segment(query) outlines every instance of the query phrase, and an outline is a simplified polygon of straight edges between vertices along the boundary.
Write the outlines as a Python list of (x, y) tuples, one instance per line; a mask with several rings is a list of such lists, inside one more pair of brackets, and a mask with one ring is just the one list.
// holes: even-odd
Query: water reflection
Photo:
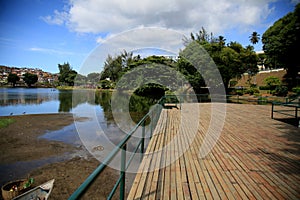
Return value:
[(8, 106), (12, 105), (14, 106), (22, 104), (23, 105), (37, 104), (41, 104), (45, 102), (54, 100), (58, 100), (58, 97), (59, 91), (54, 89), (34, 88), (0, 88), (0, 105), (3, 106)]
[[(112, 92), (106, 91), (84, 90), (58, 90), (50, 88), (0, 88), (0, 115), (3, 116), (13, 114), (13, 115), (28, 114), (41, 114), (48, 113), (71, 112), (78, 106), (86, 103), (101, 109), (107, 122), (113, 121), (113, 118), (111, 106), (111, 102)], [(138, 122), (148, 111), (151, 105), (155, 104), (156, 100), (147, 97), (142, 97), (135, 95), (130, 95), (129, 111), (133, 121)], [(119, 96), (118, 102), (121, 104), (127, 100), (129, 94), (125, 93)]]
[[(126, 134), (116, 124), (112, 112), (111, 104), (112, 92), (106, 91), (84, 90), (59, 90), (31, 88), (33, 89), (17, 88), (10, 89), (4, 88), (0, 88), (0, 115), (4, 116), (12, 113), (16, 115), (26, 112), (26, 114), (41, 114), (50, 113), (69, 112), (76, 115), (76, 111), (82, 115), (78, 117), (87, 117), (83, 119), (75, 118), (76, 124), (72, 124), (56, 131), (46, 132), (41, 138), (60, 141), (78, 146), (84, 143), (85, 147), (98, 159), (105, 158), (112, 149)], [(62, 157), (48, 158), (34, 161), (11, 163), (0, 166), (0, 173), (1, 181), (11, 180), (21, 176), (35, 168), (53, 162), (58, 162), (70, 158), (73, 154), (68, 153)], [(134, 95), (130, 95), (129, 110), (133, 122), (138, 122), (148, 111), (151, 105), (155, 104), (156, 100), (149, 98), (141, 97)], [(139, 140), (140, 128), (137, 132), (127, 145), (128, 151), (132, 151)], [(119, 95), (119, 103), (122, 104), (128, 98), (128, 94)], [(84, 152), (77, 152), (76, 155), (85, 155)], [(4, 173), (6, 177), (4, 178)]]

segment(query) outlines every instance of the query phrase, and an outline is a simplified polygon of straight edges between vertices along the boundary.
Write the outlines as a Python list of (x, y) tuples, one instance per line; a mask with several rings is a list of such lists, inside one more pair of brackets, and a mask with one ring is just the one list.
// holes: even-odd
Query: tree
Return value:
[(108, 78), (114, 82), (118, 82), (116, 81), (121, 77), (122, 67), (122, 57), (121, 55), (114, 57), (113, 57), (110, 55), (108, 55), (104, 64), (104, 68), (100, 78), (102, 80), (106, 80), (104, 79)]
[(298, 73), (300, 70), (300, 60), (298, 54), (300, 50), (300, 4), (298, 4), (293, 12), (289, 13), (274, 23), (270, 28), (266, 30), (262, 37), (263, 47), (266, 57), (265, 65), (270, 68), (274, 68), (281, 67), (286, 68), (287, 72), (286, 80), (290, 88), (296, 86)]
[(77, 74), (76, 77), (77, 78), (73, 81), (75, 81), (77, 86), (86, 85), (87, 79), (87, 77), (81, 74)]
[[(225, 88), (228, 89), (230, 80), (233, 78), (240, 78), (242, 74), (246, 72), (251, 75), (253, 75), (258, 72), (257, 61), (258, 59), (256, 54), (254, 51), (253, 47), (247, 47), (245, 48), (240, 44), (236, 42), (231, 42), (225, 46), (226, 39), (222, 36), (215, 38), (212, 35), (210, 38), (206, 36), (207, 37), (202, 37), (194, 40), (197, 42), (207, 51), (209, 55), (217, 66), (220, 73), (222, 77)], [(210, 73), (214, 73), (209, 71), (209, 69), (206, 70)], [(207, 33), (202, 30), (201, 32)], [(193, 52), (188, 52), (191, 54)], [(214, 84), (219, 84), (218, 82)]]
[(75, 85), (74, 84), (74, 81), (77, 75), (77, 72), (74, 70), (72, 68), (69, 63), (64, 63), (63, 65), (59, 64), (58, 63), (59, 73), (60, 74), (58, 78), (60, 83), (65, 84), (71, 86)]
[(96, 83), (100, 81), (101, 74), (99, 73), (91, 73), (87, 75), (87, 80), (91, 82), (92, 83)]
[[(218, 39), (214, 38), (213, 33), (208, 34), (208, 33), (203, 26), (200, 31), (197, 33), (196, 34), (192, 33), (190, 35), (191, 38), (190, 39), (185, 37), (183, 39), (183, 44), (187, 46), (190, 42), (195, 41), (196, 41), (202, 44), (205, 43), (209, 43), (216, 42), (216, 40)], [(223, 38), (224, 40), (224, 37)], [(225, 43), (225, 40), (224, 41)]]
[[(231, 42), (225, 46), (226, 39), (222, 36), (217, 37), (219, 38), (214, 38), (212, 34), (210, 38), (205, 30), (201, 29), (200, 33), (205, 35), (203, 36), (195, 37), (188, 41), (195, 41), (203, 47), (207, 51), (209, 55), (217, 66), (220, 73), (222, 77), (223, 83), (226, 89), (228, 89), (230, 80), (233, 78), (239, 78), (242, 74), (246, 72), (251, 75), (255, 75), (258, 71), (257, 62), (258, 58), (252, 46), (244, 47), (240, 44), (236, 42)], [(211, 74), (215, 72), (211, 69), (206, 68), (206, 73)], [(195, 75), (200, 78), (195, 79), (201, 81), (203, 85), (203, 79), (198, 76), (200, 75), (196, 74)], [(187, 52), (183, 54), (192, 55), (194, 52)], [(200, 66), (204, 64), (200, 62), (202, 61), (199, 61)], [(200, 59), (207, 60), (206, 58), (202, 58)], [(193, 80), (190, 76), (189, 80)], [(203, 75), (207, 76), (207, 74), (200, 74)], [(212, 83), (215, 84), (221, 84), (219, 83)], [(191, 34), (192, 36), (195, 34)]]
[(16, 83), (16, 82), (20, 80), (20, 78), (17, 74), (13, 74), (11, 73), (9, 74), (7, 79), (8, 83), (11, 83), (14, 88)]
[(118, 55), (114, 57), (110, 55), (108, 55), (104, 64), (104, 68), (101, 74), (100, 79), (100, 80), (104, 80), (108, 78), (114, 83), (118, 82), (121, 77), (128, 71), (139, 66), (149, 65), (154, 63), (159, 64), (167, 65), (168, 66), (175, 67), (175, 61), (169, 58), (167, 58), (163, 56), (155, 56), (155, 55), (147, 57), (148, 58), (141, 59), (139, 55), (137, 56), (133, 56), (132, 53), (128, 53), (125, 51)]
[(223, 37), (225, 36), (219, 36), (217, 40), (220, 46), (223, 47), (225, 46), (225, 41), (227, 40)]
[(24, 75), (23, 81), (24, 79), (24, 82), (29, 86), (27, 87), (31, 87), (31, 85), (36, 83), (38, 80), (38, 76), (36, 74), (26, 73)]
[[(177, 66), (176, 70), (183, 74), (195, 91), (195, 92), (200, 94), (201, 92), (201, 87), (204, 87), (205, 85), (203, 77), (201, 75), (193, 65), (187, 61), (184, 57), (180, 56), (177, 62)], [(183, 53), (185, 52), (181, 52), (181, 54)]]
[(251, 35), (250, 37), (249, 35), (250, 41), (253, 45), (254, 44), (258, 43), (260, 39), (260, 34), (256, 33), (258, 32), (253, 32)]
[(100, 83), (100, 88), (105, 89), (109, 89), (113, 86), (112, 85), (111, 81), (107, 80), (101, 80)]

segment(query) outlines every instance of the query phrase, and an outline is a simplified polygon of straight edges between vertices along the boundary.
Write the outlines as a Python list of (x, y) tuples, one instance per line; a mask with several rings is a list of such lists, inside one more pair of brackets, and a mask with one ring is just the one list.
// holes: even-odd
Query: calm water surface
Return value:
[[(116, 144), (127, 134), (119, 128), (114, 119), (111, 108), (111, 92), (98, 92), (86, 90), (60, 90), (48, 88), (0, 88), (0, 116), (37, 114), (60, 113), (71, 113), (76, 117), (84, 117), (85, 120), (76, 121), (68, 126), (56, 131), (46, 131), (44, 135), (40, 136), (42, 138), (59, 141), (78, 146), (83, 145), (91, 152), (93, 152), (93, 147), (100, 145), (104, 146), (104, 150), (100, 152), (95, 152), (100, 158), (104, 158), (110, 151), (114, 144)], [(131, 97), (129, 107), (130, 114), (132, 119), (130, 123), (138, 122), (141, 117), (148, 112), (150, 105), (154, 104), (155, 100), (138, 97)], [(0, 163), (0, 170), (1, 184), (5, 181), (11, 180), (23, 175), (18, 168), (20, 162), (2, 165)], [(74, 156), (74, 152), (59, 158), (48, 158), (34, 161), (22, 162), (23, 171), (24, 173), (48, 163), (55, 162), (66, 159), (69, 156)], [(133, 140), (128, 146), (133, 146), (137, 142)], [(119, 99), (122, 105), (123, 99)], [(128, 124), (129, 122), (124, 121), (124, 124)]]
[[(115, 122), (111, 107), (111, 92), (102, 92), (90, 90), (60, 90), (49, 88), (0, 88), (0, 116), (18, 115), (37, 114), (60, 113), (71, 113), (76, 117), (84, 117), (90, 119), (80, 122), (76, 122), (77, 128), (88, 130), (91, 132), (95, 132), (99, 128), (104, 132), (110, 134), (105, 134), (105, 137), (109, 137), (116, 142), (118, 142), (119, 137), (124, 135), (123, 131), (118, 129), (118, 127)], [(148, 112), (150, 105), (155, 103), (155, 101), (147, 98), (137, 97), (130, 97), (129, 109), (131, 117), (130, 121), (137, 122)], [(76, 143), (72, 135), (77, 135), (76, 127), (74, 124), (55, 132), (47, 132), (45, 138), (49, 139), (62, 141), (68, 143)], [(124, 99), (120, 98), (119, 101), (121, 105), (126, 101), (126, 95), (124, 95)], [(130, 122), (124, 121), (124, 125)]]
[[(32, 114), (57, 113), (60, 112), (70, 112), (72, 108), (64, 109), (64, 105), (66, 101), (70, 101), (72, 96), (72, 91), (51, 89), (49, 88), (0, 88), (0, 115), (3, 116), (11, 115)], [(70, 98), (63, 98), (68, 97)]]

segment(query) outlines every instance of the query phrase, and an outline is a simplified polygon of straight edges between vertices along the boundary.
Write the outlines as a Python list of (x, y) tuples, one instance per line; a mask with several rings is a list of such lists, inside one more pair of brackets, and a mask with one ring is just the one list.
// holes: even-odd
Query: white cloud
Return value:
[(169, 55), (177, 55), (179, 50), (179, 49), (183, 47), (182, 41), (183, 35), (179, 32), (170, 29), (166, 29), (155, 27), (150, 28), (148, 27), (145, 28), (141, 27), (142, 28), (130, 29), (132, 30), (122, 32), (118, 34), (109, 35), (106, 39), (100, 38), (98, 41), (102, 43), (90, 53), (88, 57), (84, 62), (81, 69), (80, 74), (88, 74), (88, 72), (102, 71), (103, 64), (108, 54), (114, 56), (119, 54), (125, 50), (128, 52), (138, 52), (142, 55), (145, 48), (149, 53), (154, 52), (164, 52), (165, 54), (169, 53)]
[(40, 18), (46, 22), (46, 23), (51, 24), (58, 25), (62, 25), (68, 21), (69, 14), (67, 12), (63, 11), (64, 12), (59, 12), (58, 10), (54, 10), (54, 16), (50, 16), (50, 15), (43, 17)]
[(296, 4), (300, 3), (300, 0), (291, 0), (291, 3), (296, 5)]
[(66, 23), (74, 31), (82, 33), (117, 33), (141, 26), (147, 27), (151, 26), (169, 28), (181, 31), (188, 33), (192, 31), (198, 31), (201, 27), (205, 27), (210, 32), (220, 34), (224, 31), (231, 28), (236, 27), (240, 29), (248, 29), (252, 26), (260, 25), (262, 20), (270, 13), (271, 9), (268, 5), (275, 0), (254, 0), (250, 1), (244, 0), (161, 0), (108, 0), (70, 0), (68, 9), (61, 12), (55, 11), (53, 16), (44, 17), (44, 21), (54, 24), (61, 24)]
[(72, 52), (70, 51), (66, 51), (54, 49), (44, 48), (37, 47), (33, 47), (28, 49), (31, 51), (40, 52), (50, 54), (65, 55), (82, 55), (79, 53)]

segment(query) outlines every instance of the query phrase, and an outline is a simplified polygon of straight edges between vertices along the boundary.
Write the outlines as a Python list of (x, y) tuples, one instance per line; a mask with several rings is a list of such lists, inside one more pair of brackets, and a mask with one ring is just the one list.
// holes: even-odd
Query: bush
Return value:
[(271, 90), (271, 87), (269, 86), (259, 86), (259, 89), (262, 90)]
[(275, 90), (274, 90), (271, 92), (273, 95), (280, 96), (284, 97), (285, 96), (288, 94), (288, 88), (285, 86), (280, 85), (276, 87)]
[(229, 85), (231, 86), (229, 87), (234, 87), (238, 82), (239, 81), (233, 80), (231, 81), (230, 81)]
[(264, 79), (264, 83), (268, 86), (273, 87), (271, 86), (276, 86), (281, 85), (281, 81), (278, 77), (270, 76)]
[(236, 94), (240, 96), (242, 96), (244, 94), (243, 90), (236, 90)]
[(256, 88), (251, 88), (249, 89), (248, 89), (244, 92), (247, 94), (253, 95), (254, 94), (259, 94), (259, 90)]
[(294, 87), (293, 89), (292, 87), (292, 92), (297, 93), (295, 94), (300, 94), (300, 87)]
[(111, 82), (112, 81), (105, 80), (101, 80), (99, 83), (100, 88), (103, 89), (109, 89), (113, 88), (113, 86)]

